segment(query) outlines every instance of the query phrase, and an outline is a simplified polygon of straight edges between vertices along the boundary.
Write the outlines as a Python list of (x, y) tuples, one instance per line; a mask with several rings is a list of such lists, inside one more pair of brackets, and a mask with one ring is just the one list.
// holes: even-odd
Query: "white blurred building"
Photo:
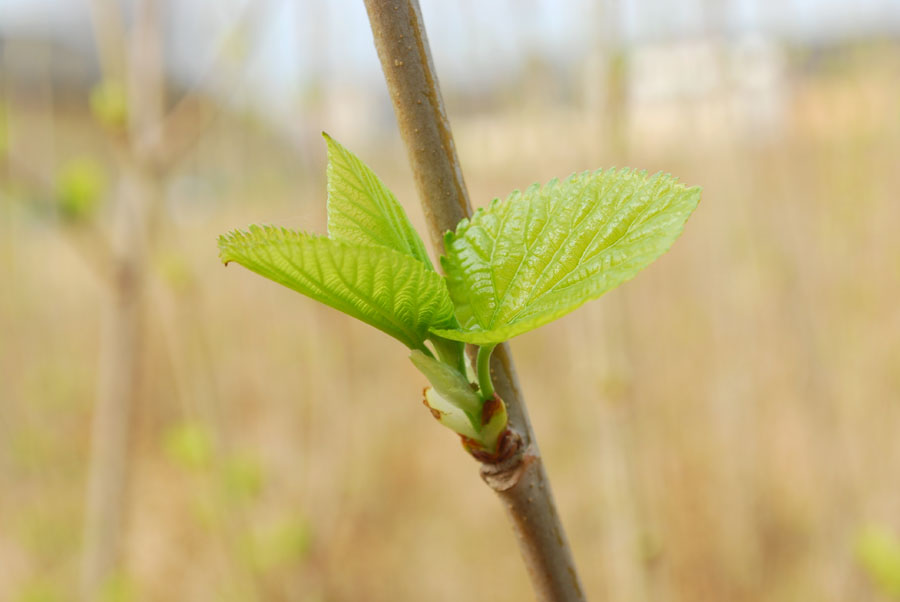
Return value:
[(711, 36), (641, 44), (630, 50), (626, 71), (626, 85), (629, 140), (642, 146), (685, 144), (726, 140), (735, 136), (745, 140), (769, 138), (783, 130), (789, 101), (786, 55), (783, 47), (770, 38), (755, 34), (731, 39)]

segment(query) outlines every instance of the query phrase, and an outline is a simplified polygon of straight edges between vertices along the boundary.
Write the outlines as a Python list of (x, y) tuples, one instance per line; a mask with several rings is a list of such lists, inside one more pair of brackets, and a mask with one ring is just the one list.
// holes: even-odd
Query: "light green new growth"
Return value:
[[(413, 227), (406, 213), (394, 196), (373, 171), (357, 157), (327, 134), (323, 133), (328, 149), (327, 184), (328, 199), (327, 206), (329, 238), (354, 245), (387, 247), (417, 259), (430, 270), (434, 269), (420, 237)], [(463, 349), (460, 343), (432, 335), (431, 340), (440, 358), (463, 370)], [(458, 328), (458, 323), (454, 322), (450, 328)]]
[[(626, 169), (583, 173), (513, 194), (504, 202), (497, 200), (446, 235), (446, 256), (441, 258), (446, 278), (435, 272), (421, 240), (394, 196), (364, 163), (325, 134), (328, 150), (328, 238), (269, 226), (251, 226), (247, 232), (235, 231), (219, 238), (220, 256), (225, 263), (236, 261), (251, 270), (380, 329), (413, 349), (411, 360), (433, 385), (425, 394), (425, 402), (440, 422), (459, 434), (472, 454), (495, 454), (508, 424), (505, 403), (494, 395), (489, 364), (494, 345), (556, 319), (627, 280), (669, 248), (700, 199), (699, 188), (686, 188), (668, 175), (652, 176)], [(475, 373), (469, 376), (462, 342), (480, 345)], [(479, 380), (478, 393), (470, 383), (470, 378)], [(436, 359), (426, 341), (438, 352)]]
[(410, 359), (419, 371), (423, 373), (436, 390), (443, 396), (454, 401), (455, 405), (469, 416), (472, 421), (479, 422), (481, 417), (482, 402), (478, 395), (471, 387), (466, 377), (449, 365), (426, 355), (420, 351), (414, 350), (410, 355)]
[(687, 188), (668, 175), (660, 174), (648, 178), (644, 172), (613, 169), (572, 175), (562, 183), (554, 179), (542, 188), (535, 184), (523, 193), (516, 190), (506, 201), (496, 200), (445, 236), (446, 256), (441, 258), (461, 329), (432, 328), (432, 332), (447, 338), (482, 345), (499, 343), (555, 320), (627, 280), (667, 250), (680, 233), (685, 222), (699, 201), (700, 188)]
[(402, 207), (381, 181), (362, 161), (323, 132), (328, 148), (327, 185), (328, 199), (327, 208), (329, 237), (350, 244), (384, 246), (409, 255), (425, 264), (429, 269), (433, 268), (422, 241)]
[(440, 423), (461, 435), (479, 444), (484, 450), (495, 451), (499, 437), (506, 428), (507, 419), (505, 406), (501, 399), (485, 425), (483, 413), (485, 400), (473, 390), (466, 377), (455, 369), (418, 351), (413, 351), (410, 356), (413, 363), (428, 379), (432, 386), (425, 391), (425, 402)]
[(234, 231), (219, 238), (220, 257), (225, 262), (235, 261), (251, 270), (369, 324), (396, 338), (412, 349), (426, 350), (424, 344), (429, 328), (440, 325), (451, 327), (454, 323), (453, 308), (443, 279), (419, 261), (388, 248), (354, 246), (326, 238), (274, 227), (251, 226), (248, 232)]
[(458, 433), (476, 440), (479, 436), (482, 406), (481, 400), (469, 384), (468, 380), (454, 368), (415, 350), (410, 355), (411, 360), (418, 370), (423, 373), (432, 385), (426, 392), (425, 401), (440, 422)]

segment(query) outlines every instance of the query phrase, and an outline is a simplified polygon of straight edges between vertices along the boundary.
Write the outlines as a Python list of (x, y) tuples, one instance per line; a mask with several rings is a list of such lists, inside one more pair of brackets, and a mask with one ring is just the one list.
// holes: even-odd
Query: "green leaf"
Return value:
[(422, 241), (402, 207), (391, 192), (371, 170), (356, 156), (323, 132), (328, 148), (327, 187), (328, 196), (327, 209), (329, 238), (352, 244), (387, 247), (411, 256), (426, 265), (429, 269), (433, 268)]
[(506, 201), (494, 200), (489, 207), (477, 211), (471, 219), (461, 221), (455, 233), (448, 232), (445, 239), (446, 256), (441, 258), (461, 330), (433, 328), (433, 332), (443, 337), (481, 345), (499, 343), (557, 319), (629, 279), (670, 247), (699, 201), (700, 188), (686, 188), (669, 175), (659, 174), (648, 178), (644, 172), (611, 169), (575, 174), (562, 182), (553, 180), (542, 188), (535, 184), (523, 193), (516, 190)]
[(424, 350), (423, 343), (430, 327), (447, 328), (454, 324), (453, 308), (444, 280), (417, 260), (388, 248), (352, 246), (345, 243), (282, 228), (251, 226), (248, 232), (234, 231), (219, 238), (220, 257), (226, 264), (234, 261), (253, 271), (367, 323), (398, 339), (410, 348)]

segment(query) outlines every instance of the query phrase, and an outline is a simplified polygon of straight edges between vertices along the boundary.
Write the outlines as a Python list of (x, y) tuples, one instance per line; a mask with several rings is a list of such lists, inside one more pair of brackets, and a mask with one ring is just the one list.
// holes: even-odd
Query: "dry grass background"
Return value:
[[(553, 106), (521, 110), (512, 98), (490, 118), (449, 107), (472, 199), (480, 206), (517, 188), (576, 170), (625, 163), (653, 171), (666, 170), (704, 188), (703, 202), (673, 250), (633, 281), (551, 326), (512, 341), (514, 356), (576, 558), (593, 600), (637, 601), (887, 601), (859, 565), (853, 550), (860, 529), (869, 524), (900, 533), (900, 84), (897, 46), (875, 45), (838, 71), (793, 82), (786, 126), (767, 141), (748, 142), (735, 134), (678, 144), (637, 144), (611, 149), (573, 118), (547, 129)], [(313, 160), (242, 120), (225, 121), (202, 142), (166, 188), (168, 218), (153, 263), (129, 489), (125, 567), (116, 595), (127, 600), (259, 600), (323, 601), (530, 600), (527, 579), (501, 509), (451, 434), (434, 423), (418, 397), (424, 384), (397, 343), (363, 325), (216, 258), (215, 236), (228, 229), (259, 221), (324, 230), (324, 144), (313, 147)], [(98, 279), (73, 248), (72, 228), (33, 208), (46, 200), (22, 185), (2, 196), (0, 215), (0, 599), (24, 602), (71, 600), (75, 591), (98, 349)], [(423, 225), (402, 148), (395, 135), (348, 144), (380, 173), (419, 226)], [(50, 133), (56, 158), (99, 146), (94, 126), (79, 112), (32, 113), (8, 100), (11, 124), (32, 119)], [(537, 140), (498, 153), (480, 126), (487, 118), (498, 138)], [(330, 132), (346, 142), (352, 132)]]

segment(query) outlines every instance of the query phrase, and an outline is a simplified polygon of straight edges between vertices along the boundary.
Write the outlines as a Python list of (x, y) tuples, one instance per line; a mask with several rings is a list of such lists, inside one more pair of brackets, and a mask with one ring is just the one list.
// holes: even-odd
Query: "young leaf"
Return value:
[(482, 407), (482, 401), (472, 388), (464, 375), (451, 366), (426, 355), (420, 351), (414, 350), (410, 356), (411, 361), (425, 376), (439, 394), (474, 420), (480, 420)]
[(508, 418), (505, 405), (502, 400), (492, 395), (490, 400), (484, 400), (473, 390), (465, 376), (449, 365), (432, 358), (417, 350), (413, 350), (410, 357), (415, 366), (427, 377), (432, 386), (426, 389), (424, 401), (439, 422), (464, 437), (464, 441), (470, 452), (480, 451), (490, 453), (496, 453), (499, 439), (507, 427)]
[(668, 249), (699, 201), (700, 188), (686, 188), (670, 176), (659, 174), (648, 178), (644, 172), (614, 169), (576, 174), (561, 182), (553, 180), (542, 188), (534, 185), (523, 193), (516, 191), (505, 201), (496, 200), (445, 236), (446, 256), (441, 258), (461, 330), (433, 329), (434, 334), (483, 346), (501, 342), (555, 320), (629, 279)]
[(477, 440), (480, 436), (473, 424), (472, 419), (457, 405), (445, 397), (433, 387), (428, 387), (425, 391), (425, 403), (434, 416), (441, 424), (459, 434), (472, 440)]
[(422, 241), (410, 222), (405, 212), (394, 196), (375, 174), (358, 158), (323, 132), (328, 148), (327, 187), (328, 196), (327, 213), (329, 238), (352, 244), (382, 246), (390, 248), (413, 257), (429, 268), (433, 268)]
[(251, 226), (249, 232), (234, 231), (219, 238), (220, 258), (226, 263), (234, 261), (253, 271), (367, 323), (396, 338), (412, 349), (422, 349), (429, 327), (448, 328), (454, 324), (453, 308), (443, 279), (435, 272), (426, 268), (421, 262), (388, 248), (354, 246), (325, 238), (280, 228)]

